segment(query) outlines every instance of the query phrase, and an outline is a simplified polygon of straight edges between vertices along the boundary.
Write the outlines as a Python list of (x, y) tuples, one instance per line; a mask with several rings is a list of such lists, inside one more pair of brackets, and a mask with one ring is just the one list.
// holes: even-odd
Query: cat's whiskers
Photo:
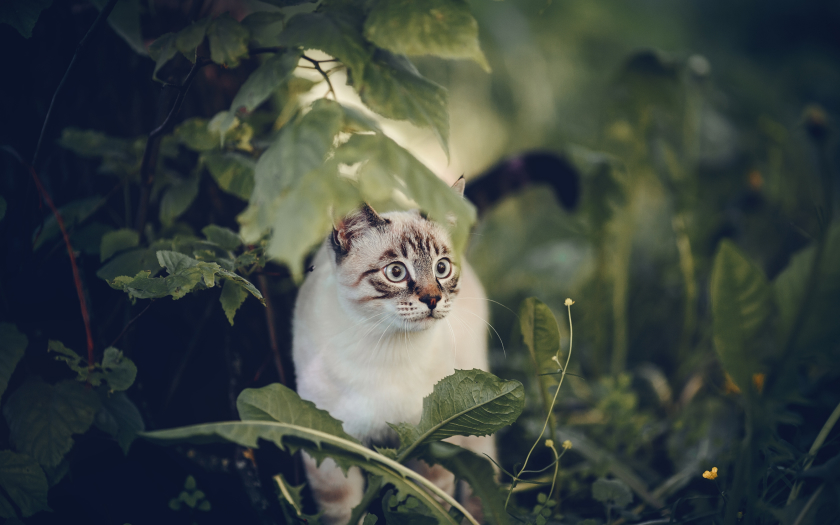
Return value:
[(504, 346), (503, 340), (502, 339), (494, 327), (488, 322), (479, 316), (467, 310), (464, 310), (465, 312), (470, 314), (479, 319), (487, 325), (497, 336), (499, 340), (502, 347), (503, 353), (506, 359), (506, 352)]
[(463, 296), (457, 296), (465, 299), (473, 299), (482, 300), (494, 303), (504, 308), (509, 311), (515, 316), (519, 319), (519, 315), (510, 308), (502, 303), (485, 297)]
[(406, 344), (405, 346), (406, 350), (406, 354), (410, 363), (410, 367), (418, 373), (422, 371), (417, 367), (415, 365), (411, 357), (411, 350), (408, 344), (408, 338), (407, 321), (404, 321), (403, 330), (404, 335)]

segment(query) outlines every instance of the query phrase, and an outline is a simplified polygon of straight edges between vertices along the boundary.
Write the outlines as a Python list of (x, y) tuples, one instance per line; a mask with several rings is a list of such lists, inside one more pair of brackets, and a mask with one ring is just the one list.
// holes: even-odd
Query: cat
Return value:
[[(432, 392), (433, 386), (456, 369), (488, 369), (486, 332), (487, 302), (479, 279), (464, 259), (457, 259), (447, 230), (416, 210), (385, 213), (380, 215), (367, 205), (339, 221), (314, 258), (314, 269), (309, 273), (298, 294), (293, 321), (293, 354), (299, 395), (343, 422), (344, 431), (368, 445), (396, 446), (396, 435), (387, 423), (419, 423), (423, 398)], [(346, 476), (330, 458), (317, 467), (314, 459), (304, 453), (303, 458), (310, 487), (327, 525), (348, 523), (353, 507), (362, 500), (365, 480), (359, 468), (351, 468)], [(410, 466), (452, 495), (455, 491), (454, 476), (440, 467), (416, 461)], [(448, 441), (495, 458), (495, 445), (492, 437), (452, 437)], [(469, 511), (480, 515), (480, 503), (468, 496), (462, 499)], [(451, 188), (463, 197), (465, 180), (462, 176)]]

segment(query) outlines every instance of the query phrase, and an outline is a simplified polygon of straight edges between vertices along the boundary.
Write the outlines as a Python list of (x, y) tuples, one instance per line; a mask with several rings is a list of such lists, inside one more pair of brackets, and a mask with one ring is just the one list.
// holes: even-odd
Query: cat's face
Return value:
[(446, 317), (458, 292), (460, 271), (455, 259), (449, 234), (442, 226), (429, 220), (416, 211), (387, 213), (380, 216), (367, 205), (340, 222), (334, 231), (331, 240), (335, 255), (340, 302), (346, 311), (361, 321), (389, 331), (413, 331), (424, 330)]

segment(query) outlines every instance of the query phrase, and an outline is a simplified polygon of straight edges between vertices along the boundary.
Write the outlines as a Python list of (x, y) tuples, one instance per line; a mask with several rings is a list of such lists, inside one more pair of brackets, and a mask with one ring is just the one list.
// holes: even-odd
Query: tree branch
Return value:
[(274, 324), (275, 320), (274, 313), (268, 290), (268, 281), (265, 275), (259, 273), (258, 278), (260, 289), (264, 299), (266, 307), (265, 312), (269, 336), (269, 340), (274, 360), (275, 365), (277, 369), (280, 381), (284, 385), (288, 386), (286, 379), (278, 344), (275, 325)]
[(89, 42), (89, 38), (108, 17), (116, 4), (118, 0), (110, 0), (100, 12), (96, 19), (88, 31), (79, 43), (69, 64), (61, 80), (54, 93), (44, 120), (31, 163), (32, 169), (36, 166), (41, 147), (53, 109), (59, 93), (62, 89), (78, 57)]

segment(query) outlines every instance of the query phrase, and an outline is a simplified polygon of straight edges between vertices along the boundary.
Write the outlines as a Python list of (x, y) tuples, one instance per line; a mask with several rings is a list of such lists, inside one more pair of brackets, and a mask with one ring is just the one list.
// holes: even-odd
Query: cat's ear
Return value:
[(348, 254), (353, 241), (365, 230), (369, 228), (383, 227), (391, 222), (387, 219), (382, 217), (371, 207), (365, 202), (359, 209), (340, 219), (335, 222), (331, 238), (333, 247), (338, 257)]
[(463, 175), (450, 187), (460, 196), (463, 197), (466, 183), (466, 180)]

